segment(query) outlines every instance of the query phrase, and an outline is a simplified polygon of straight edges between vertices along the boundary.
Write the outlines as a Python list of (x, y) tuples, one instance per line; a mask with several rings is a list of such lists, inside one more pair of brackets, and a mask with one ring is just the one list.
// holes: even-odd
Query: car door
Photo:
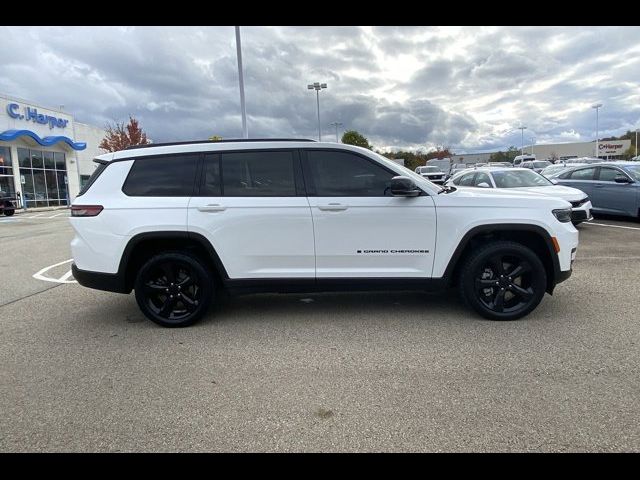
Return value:
[(318, 279), (337, 278), (412, 278), (430, 277), (432, 273), (436, 230), (435, 206), (432, 198), (426, 194), (414, 197), (393, 197), (389, 190), (391, 178), (398, 174), (381, 164), (365, 156), (354, 152), (329, 149), (305, 149), (303, 153), (303, 164), (314, 226), (316, 255), (316, 274)]
[[(579, 168), (561, 175), (557, 177), (558, 183), (564, 185), (579, 189), (585, 193), (591, 198), (594, 190), (596, 167), (585, 167), (583, 168)], [(592, 202), (593, 207), (597, 208), (595, 204)]]
[(492, 180), (488, 174), (484, 172), (477, 172), (474, 178), (473, 177), (472, 185), (476, 187), (483, 188), (493, 188)]
[(190, 200), (188, 212), (189, 231), (205, 236), (215, 249), (230, 279), (275, 278), (304, 278), (313, 279), (315, 275), (315, 259), (313, 229), (310, 207), (305, 195), (298, 150), (254, 150), (205, 155), (203, 164), (199, 193)]
[[(601, 166), (596, 173), (596, 180), (593, 187), (593, 192), (590, 196), (592, 204), (599, 209), (614, 214), (619, 214), (637, 216), (637, 201), (636, 197), (637, 191), (628, 175), (621, 170), (614, 167), (605, 166)], [(619, 183), (615, 182), (615, 178), (620, 176), (629, 179), (629, 183)]]

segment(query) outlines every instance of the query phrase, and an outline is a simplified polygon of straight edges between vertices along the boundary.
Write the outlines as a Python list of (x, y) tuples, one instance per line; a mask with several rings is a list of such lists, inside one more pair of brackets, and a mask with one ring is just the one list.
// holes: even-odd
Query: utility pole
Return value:
[(599, 108), (603, 106), (600, 102), (599, 104), (595, 104), (591, 106), (596, 110), (596, 153), (595, 155), (597, 159), (599, 156), (599, 141), (598, 136), (599, 138), (598, 131), (598, 116)]
[(522, 126), (517, 128), (521, 130), (521, 155), (524, 155), (524, 130), (528, 128), (526, 126)]
[(248, 132), (246, 114), (246, 109), (244, 87), (243, 69), (242, 60), (241, 43), (240, 34), (240, 30), (239, 26), (235, 26), (235, 30), (237, 53), (237, 58), (239, 78), (240, 98), (241, 107), (242, 121), (243, 138), (248, 138)]
[(317, 95), (317, 108), (318, 130), (318, 140), (321, 141), (321, 127), (320, 118), (319, 95), (319, 90), (327, 88), (327, 83), (322, 83), (317, 82), (308, 85), (308, 90), (315, 90)]
[(333, 126), (335, 126), (336, 138), (336, 143), (339, 143), (338, 132), (338, 127), (343, 125), (343, 123), (339, 122), (333, 122), (328, 125)]

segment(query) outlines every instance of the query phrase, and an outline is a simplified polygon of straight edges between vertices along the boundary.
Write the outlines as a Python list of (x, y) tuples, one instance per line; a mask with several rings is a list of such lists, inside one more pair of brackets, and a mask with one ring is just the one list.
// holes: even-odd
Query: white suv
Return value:
[(188, 326), (203, 316), (221, 288), (233, 293), (411, 289), (434, 290), (457, 285), (466, 304), (488, 319), (513, 320), (530, 313), (556, 284), (569, 278), (578, 243), (578, 233), (571, 223), (571, 205), (562, 199), (502, 190), (470, 191), (438, 186), (411, 171), (371, 151), (348, 145), (298, 140), (252, 140), (151, 145), (98, 156), (96, 171), (73, 203), (71, 222), (76, 234), (71, 244), (74, 261), (72, 274), (82, 286), (127, 294), (134, 288), (137, 303), (148, 318), (163, 326)]

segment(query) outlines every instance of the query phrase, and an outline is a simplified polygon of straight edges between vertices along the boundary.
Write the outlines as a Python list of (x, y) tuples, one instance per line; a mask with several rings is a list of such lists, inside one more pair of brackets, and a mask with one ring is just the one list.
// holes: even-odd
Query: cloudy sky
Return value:
[[(326, 82), (329, 88), (320, 93), (323, 132), (326, 140), (335, 140), (335, 130), (327, 124), (337, 121), (364, 134), (378, 148), (430, 148), (437, 145), (451, 146), (455, 151), (481, 151), (520, 145), (520, 125), (526, 125), (525, 143), (543, 143), (593, 140), (595, 136), (595, 111), (589, 106), (600, 101), (600, 136), (620, 134), (640, 126), (640, 27), (241, 27), (249, 134), (253, 137), (317, 137), (316, 93), (307, 89), (307, 83)], [(101, 126), (108, 121), (125, 120), (130, 113), (137, 116), (153, 141), (200, 139), (216, 134), (226, 138), (241, 137), (241, 127), (234, 27), (0, 27), (0, 66), (0, 92), (52, 106), (62, 105), (80, 121)]]

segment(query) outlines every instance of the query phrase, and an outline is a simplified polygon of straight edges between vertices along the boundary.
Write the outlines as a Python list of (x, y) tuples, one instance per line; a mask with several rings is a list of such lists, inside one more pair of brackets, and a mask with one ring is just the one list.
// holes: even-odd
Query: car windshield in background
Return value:
[(493, 177), (497, 188), (536, 187), (554, 185), (544, 177), (530, 170), (518, 170), (516, 171), (502, 171), (492, 172)]
[(630, 174), (636, 181), (640, 181), (640, 165), (625, 165), (623, 168), (626, 172)]
[(433, 166), (429, 166), (425, 167), (421, 167), (421, 173), (437, 173), (441, 172), (441, 169), (439, 167)]
[(548, 161), (536, 161), (534, 162), (533, 163), (533, 167), (536, 168), (544, 168), (552, 164)]

